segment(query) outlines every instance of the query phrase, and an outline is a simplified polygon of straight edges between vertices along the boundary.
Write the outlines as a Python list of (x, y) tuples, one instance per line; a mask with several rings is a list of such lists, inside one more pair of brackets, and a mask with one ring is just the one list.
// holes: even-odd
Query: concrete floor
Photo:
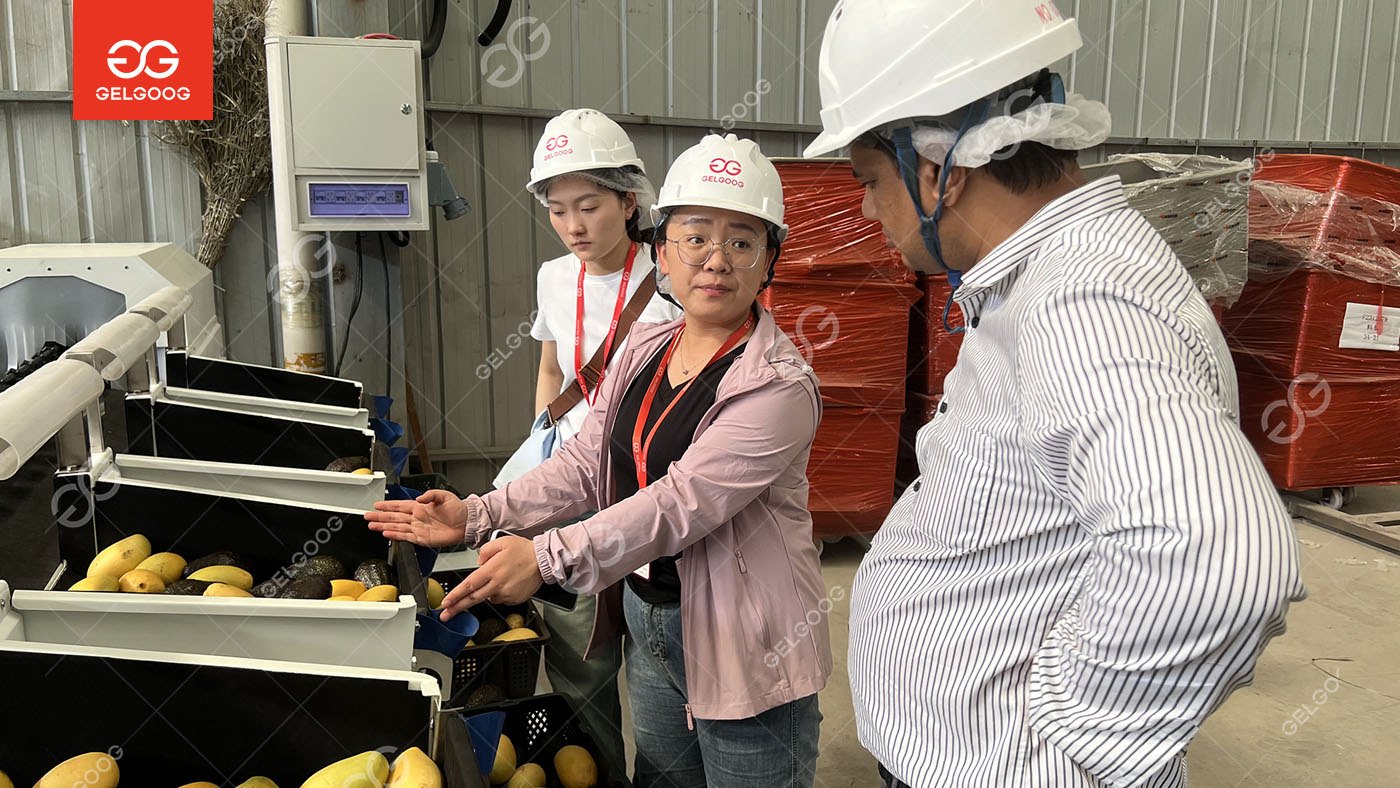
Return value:
[[(1297, 529), (1309, 599), (1290, 608), (1287, 633), (1271, 642), (1258, 663), (1254, 684), (1238, 691), (1209, 719), (1188, 752), (1192, 788), (1294, 788), (1400, 788), (1400, 557), (1298, 520)], [(832, 636), (837, 669), (820, 702), (825, 717), (817, 781), (819, 788), (877, 785), (874, 760), (859, 746), (845, 670), (849, 611), (848, 597), (832, 611)], [(827, 547), (822, 559), (827, 586), (849, 589), (864, 550), (848, 540)], [(1348, 512), (1400, 511), (1400, 488), (1361, 490)]]

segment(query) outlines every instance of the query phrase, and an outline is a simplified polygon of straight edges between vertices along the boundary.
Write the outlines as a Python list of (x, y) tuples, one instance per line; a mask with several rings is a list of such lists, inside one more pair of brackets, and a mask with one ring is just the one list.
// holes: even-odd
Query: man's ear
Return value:
[[(940, 166), (921, 156), (919, 160), (918, 177), (925, 215), (931, 216), (938, 201)], [(951, 168), (945, 185), (944, 204), (946, 208), (956, 205), (967, 186), (967, 180), (970, 170), (956, 166)]]

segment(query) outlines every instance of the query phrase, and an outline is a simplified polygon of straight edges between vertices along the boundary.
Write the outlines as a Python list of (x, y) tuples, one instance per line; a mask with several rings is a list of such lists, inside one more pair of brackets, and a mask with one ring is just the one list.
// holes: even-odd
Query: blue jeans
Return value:
[(815, 694), (740, 720), (695, 720), (692, 731), (685, 708), (687, 697), (679, 606), (654, 606), (642, 600), (624, 586), (624, 608), (628, 629), (625, 649), (628, 692), (637, 751), (634, 780), (637, 788), (810, 788), (814, 781), (821, 716)]

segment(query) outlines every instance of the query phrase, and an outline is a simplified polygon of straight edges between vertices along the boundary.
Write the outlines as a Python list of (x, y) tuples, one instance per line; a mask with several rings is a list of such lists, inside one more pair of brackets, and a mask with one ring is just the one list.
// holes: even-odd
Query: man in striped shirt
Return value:
[(1185, 786), (1184, 749), (1209, 713), (1246, 682), (1267, 639), (1281, 632), (1288, 603), (1303, 596), (1292, 524), (1258, 459), (1239, 429), (1235, 376), (1228, 348), (1193, 282), (1164, 240), (1128, 204), (1116, 176), (1085, 184), (1074, 152), (1103, 142), (1110, 122), (1105, 106), (1068, 93), (1047, 67), (1079, 48), (1078, 28), (1050, 3), (1028, 0), (842, 0), (827, 25), (820, 62), (824, 133), (805, 152), (812, 157), (849, 145), (858, 180), (866, 187), (865, 210), (914, 269), (949, 277), (968, 329), (936, 416), (917, 436), (920, 477), (897, 502), (857, 574), (852, 599), (849, 669), (861, 741), (880, 761), (886, 786), (1006, 787)]

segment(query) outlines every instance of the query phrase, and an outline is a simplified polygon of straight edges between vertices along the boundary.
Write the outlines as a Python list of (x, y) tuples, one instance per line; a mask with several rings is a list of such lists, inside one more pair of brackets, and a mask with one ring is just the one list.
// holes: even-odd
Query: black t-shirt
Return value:
[[(717, 390), (724, 376), (744, 351), (745, 341), (699, 373), (656, 431), (651, 441), (646, 459), (648, 485), (667, 475), (671, 464), (679, 460), (691, 444), (700, 421), (716, 400)], [(610, 448), (617, 501), (639, 492), (636, 465), (632, 452), (633, 434), (646, 392), (658, 370), (668, 345), (663, 345), (629, 385), (620, 404), (610, 440)], [(651, 604), (679, 604), (681, 587), (674, 555), (650, 562), (649, 580), (630, 573), (626, 581), (639, 597)], [(643, 439), (649, 433), (680, 390), (671, 386), (668, 373), (663, 373), (643, 428)]]

